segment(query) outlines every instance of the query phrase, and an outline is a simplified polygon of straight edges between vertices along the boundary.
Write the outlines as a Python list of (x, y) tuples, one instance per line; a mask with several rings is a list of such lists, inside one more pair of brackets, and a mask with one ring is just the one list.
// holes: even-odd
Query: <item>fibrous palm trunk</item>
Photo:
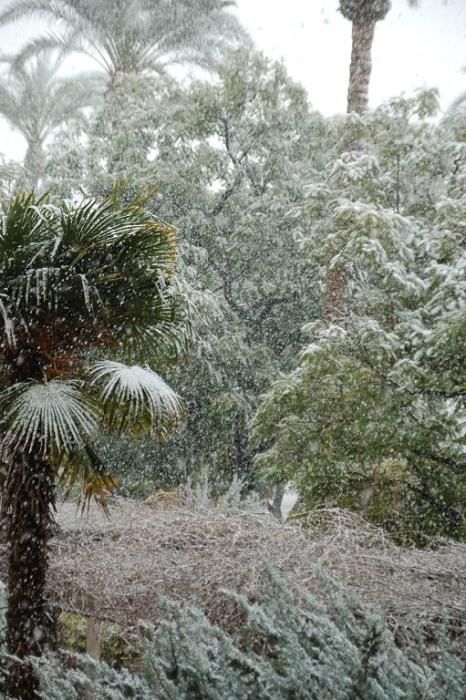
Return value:
[[(375, 26), (375, 21), (352, 21), (352, 49), (348, 89), (347, 108), (348, 113), (354, 112), (360, 114), (367, 110), (368, 104), (368, 93), (372, 64), (371, 57)], [(341, 322), (345, 316), (345, 294), (348, 280), (346, 270), (341, 267), (332, 267), (327, 270), (323, 317), (327, 323)], [(353, 150), (358, 146), (349, 139), (345, 146), (349, 150)]]
[(5, 543), (7, 535), (6, 528), (7, 521), (6, 514), (6, 501), (4, 497), (4, 486), (6, 479), (7, 470), (7, 466), (0, 461), (0, 544)]
[(368, 94), (372, 63), (371, 58), (375, 27), (375, 22), (368, 21), (360, 22), (352, 22), (352, 49), (348, 90), (347, 107), (347, 113), (354, 112), (360, 114), (367, 110), (368, 104)]
[(9, 697), (30, 700), (37, 696), (37, 680), (30, 664), (23, 660), (30, 656), (41, 655), (45, 641), (50, 638), (51, 618), (48, 613), (45, 595), (45, 583), (48, 561), (48, 540), (51, 522), (51, 509), (54, 504), (54, 482), (50, 467), (37, 450), (35, 454), (21, 454), (16, 456), (9, 467), (4, 486), (4, 496), (6, 505), (8, 556), (8, 583), (9, 591), (7, 613), (7, 631), (6, 640), (8, 653), (17, 657), (21, 661), (10, 662), (8, 670), (7, 691)]

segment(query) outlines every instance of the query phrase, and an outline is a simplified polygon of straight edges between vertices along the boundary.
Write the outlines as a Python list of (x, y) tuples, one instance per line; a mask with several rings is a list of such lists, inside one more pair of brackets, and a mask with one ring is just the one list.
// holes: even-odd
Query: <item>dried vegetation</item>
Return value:
[(413, 616), (427, 625), (445, 618), (453, 625), (461, 625), (466, 617), (466, 545), (445, 541), (432, 550), (402, 549), (387, 539), (384, 533), (346, 512), (335, 510), (316, 511), (304, 524), (281, 525), (259, 507), (255, 509), (199, 507), (188, 503), (181, 505), (145, 504), (124, 499), (112, 504), (109, 519), (96, 506), (82, 519), (73, 504), (63, 504), (57, 515), (59, 529), (52, 541), (51, 565), (48, 588), (52, 603), (63, 609), (130, 627), (140, 619), (157, 621), (157, 593), (201, 607), (212, 621), (230, 630), (236, 627), (238, 610), (223, 592), (228, 589), (244, 593), (252, 600), (259, 596), (264, 582), (264, 561), (288, 580), (298, 596), (319, 588), (317, 569), (336, 579), (361, 600), (381, 607), (394, 628), (404, 629)]

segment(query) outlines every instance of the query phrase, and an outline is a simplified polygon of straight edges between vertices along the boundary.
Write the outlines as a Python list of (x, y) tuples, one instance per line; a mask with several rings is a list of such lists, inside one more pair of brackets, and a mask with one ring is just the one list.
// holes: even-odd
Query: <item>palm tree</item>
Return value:
[(203, 65), (210, 65), (224, 49), (245, 41), (247, 37), (235, 16), (227, 10), (235, 5), (234, 0), (105, 0), (98, 2), (94, 0), (16, 0), (0, 14), (0, 25), (27, 17), (43, 18), (56, 24), (59, 32), (40, 37), (27, 44), (21, 54), (27, 56), (45, 47), (60, 47), (81, 52), (93, 58), (107, 74), (112, 85), (117, 74), (162, 72), (168, 64), (187, 62)]
[[(347, 113), (356, 113), (361, 114), (368, 109), (369, 85), (372, 67), (371, 55), (376, 23), (384, 19), (391, 8), (391, 0), (339, 0), (339, 10), (352, 24), (352, 47), (347, 99)], [(326, 286), (324, 302), (324, 318), (330, 322), (342, 320), (344, 316), (344, 296), (347, 284), (347, 273), (342, 267), (331, 267), (327, 274)], [(418, 5), (418, 0), (407, 0), (408, 4), (414, 7)], [(348, 143), (349, 148), (354, 148), (356, 144)]]
[(95, 76), (85, 75), (71, 77), (61, 77), (57, 75), (62, 63), (58, 58), (51, 55), (50, 51), (46, 51), (22, 64), (3, 58), (9, 69), (8, 73), (2, 75), (0, 86), (0, 113), (12, 127), (20, 132), (27, 142), (27, 149), (24, 161), (25, 181), (27, 188), (34, 189), (43, 175), (45, 166), (44, 142), (56, 129), (72, 120), (84, 120), (83, 108), (95, 103), (99, 93), (99, 82)]
[(372, 47), (376, 22), (384, 19), (391, 7), (391, 0), (340, 0), (339, 10), (352, 24), (352, 48), (347, 103), (347, 112), (363, 113), (368, 107), (368, 95), (369, 83), (372, 65), (371, 59)]
[[(179, 398), (150, 367), (133, 364), (155, 358), (159, 365), (167, 357), (175, 360), (186, 328), (172, 284), (176, 261), (175, 230), (145, 211), (141, 202), (123, 205), (121, 192), (100, 203), (91, 199), (74, 208), (52, 206), (29, 195), (20, 195), (6, 207), (0, 225), (0, 458), (5, 470), (4, 497), (6, 502), (8, 557), (7, 649), (19, 659), (41, 654), (50, 632), (44, 590), (47, 567), (47, 545), (57, 482), (67, 489), (80, 484), (84, 501), (94, 495), (103, 502), (113, 483), (100, 464), (95, 444), (97, 428), (137, 434), (150, 433), (164, 440), (183, 414)], [(7, 689), (10, 697), (27, 699), (35, 697), (36, 680), (30, 667), (12, 664)]]
[[(376, 23), (384, 19), (391, 8), (391, 0), (340, 0), (339, 9), (343, 16), (352, 23), (352, 48), (348, 89), (347, 108), (348, 113), (355, 112), (360, 114), (368, 108), (368, 96), (369, 84), (372, 66), (371, 55)], [(407, 0), (409, 5), (417, 6), (419, 0)]]

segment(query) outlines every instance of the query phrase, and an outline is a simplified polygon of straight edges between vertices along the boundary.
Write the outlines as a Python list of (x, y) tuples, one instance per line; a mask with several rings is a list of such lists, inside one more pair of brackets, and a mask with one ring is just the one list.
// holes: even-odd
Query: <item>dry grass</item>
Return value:
[(227, 628), (235, 627), (237, 611), (221, 591), (231, 589), (255, 598), (263, 586), (265, 561), (287, 578), (297, 593), (317, 589), (316, 568), (337, 579), (364, 601), (380, 605), (396, 627), (413, 614), (427, 623), (445, 615), (452, 621), (465, 620), (466, 545), (446, 543), (434, 550), (401, 549), (385, 538), (383, 533), (346, 512), (328, 511), (317, 513), (304, 527), (278, 524), (267, 512), (240, 510), (201, 509), (187, 506), (167, 509), (126, 500), (115, 502), (108, 520), (95, 506), (83, 520), (72, 504), (62, 505), (57, 519), (62, 531), (53, 539), (49, 584), (50, 598), (61, 608), (128, 626), (140, 619), (157, 621), (157, 593), (202, 607), (211, 619)]

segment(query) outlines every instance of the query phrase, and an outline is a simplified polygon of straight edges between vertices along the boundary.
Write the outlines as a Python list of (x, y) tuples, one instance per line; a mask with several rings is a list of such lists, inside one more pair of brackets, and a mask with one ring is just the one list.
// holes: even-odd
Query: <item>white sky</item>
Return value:
[[(460, 71), (466, 64), (466, 0), (422, 0), (417, 10), (408, 7), (406, 0), (392, 0), (392, 9), (385, 20), (377, 24), (373, 54), (373, 70), (370, 89), (370, 101), (373, 106), (392, 96), (405, 92), (409, 93), (417, 88), (437, 86), (440, 90), (442, 108), (446, 108), (459, 93), (466, 91), (466, 75)], [(338, 0), (237, 0), (239, 18), (251, 35), (257, 47), (274, 59), (283, 59), (291, 76), (306, 87), (312, 105), (327, 115), (345, 111), (347, 82), (351, 45), (351, 24), (337, 12)], [(0, 29), (0, 47), (4, 52), (13, 51), (33, 32), (35, 26), (30, 23)], [(25, 147), (23, 139), (0, 121), (0, 152), (8, 157), (22, 158)], [(11, 0), (0, 0), (0, 8), (4, 7)]]

